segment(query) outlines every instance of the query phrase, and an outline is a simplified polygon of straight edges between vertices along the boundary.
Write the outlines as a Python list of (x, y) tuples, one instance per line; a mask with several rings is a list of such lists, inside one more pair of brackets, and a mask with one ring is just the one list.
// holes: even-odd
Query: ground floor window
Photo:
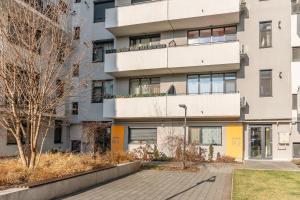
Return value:
[(129, 128), (129, 144), (156, 144), (157, 142), (157, 129), (155, 128)]
[(189, 130), (189, 143), (193, 144), (208, 145), (222, 145), (222, 127), (190, 127)]
[(293, 143), (293, 157), (296, 158), (300, 158), (300, 143)]

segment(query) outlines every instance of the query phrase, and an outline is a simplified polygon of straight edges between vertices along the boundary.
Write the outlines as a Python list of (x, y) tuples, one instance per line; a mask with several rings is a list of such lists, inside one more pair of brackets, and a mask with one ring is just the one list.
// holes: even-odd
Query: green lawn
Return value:
[(233, 200), (300, 200), (300, 172), (273, 171), (246, 170), (235, 170), (233, 184), (234, 184), (233, 193)]

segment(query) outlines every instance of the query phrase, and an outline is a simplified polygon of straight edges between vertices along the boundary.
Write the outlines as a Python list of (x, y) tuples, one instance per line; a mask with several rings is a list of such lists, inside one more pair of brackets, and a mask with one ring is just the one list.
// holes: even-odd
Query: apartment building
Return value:
[(183, 135), (184, 110), (178, 104), (184, 104), (187, 108), (188, 142), (197, 142), (203, 149), (213, 144), (215, 154), (233, 156), (240, 160), (251, 159), (292, 160), (294, 153), (294, 145), (300, 140), (296, 123), (292, 123), (291, 58), (291, 2), (275, 0), (261, 1), (244, 1), (234, 0), (228, 1), (171, 0), (167, 1), (115, 1), (115, 8), (106, 9), (105, 28), (115, 36), (115, 49), (105, 52), (104, 72), (114, 77), (114, 99), (104, 99), (103, 108), (103, 117), (113, 119), (112, 134), (112, 143), (123, 144), (122, 148), (130, 150), (138, 147), (141, 143), (156, 144), (159, 150), (169, 154), (165, 141), (168, 136)]
[[(69, 141), (70, 141), (70, 137), (65, 117), (65, 110), (64, 106), (61, 106), (56, 109), (56, 113), (54, 117), (53, 124), (50, 129), (44, 141), (43, 146), (43, 151), (64, 151), (69, 150), (70, 146)], [(44, 0), (39, 0), (35, 2), (28, 0), (13, 0), (16, 7), (19, 7), (21, 11), (27, 11), (37, 18), (42, 18), (50, 23), (54, 22), (50, 18), (43, 13), (43, 9), (47, 6), (53, 4), (47, 4), (55, 2), (51, 0), (50, 1)], [(18, 153), (17, 143), (13, 135), (5, 129), (1, 128), (0, 131), (0, 157), (4, 157), (17, 155)], [(17, 39), (12, 37), (10, 41), (6, 41), (2, 38), (0, 38), (0, 52), (1, 54), (6, 51), (5, 46), (5, 42), (12, 42)], [(19, 45), (20, 50), (26, 52), (30, 51), (26, 47)], [(67, 23), (65, 27), (59, 27), (66, 32), (68, 28), (68, 24)], [(7, 2), (5, 1), (0, 2), (0, 6), (2, 6)], [(39, 142), (41, 145), (43, 138), (39, 138)], [(40, 47), (40, 52), (43, 52), (43, 47)], [(3, 106), (2, 97), (0, 106)], [(32, 3), (38, 3), (34, 7)], [(9, 15), (9, 12), (6, 12), (7, 16)], [(14, 52), (11, 49), (10, 52)], [(9, 22), (7, 25), (9, 26)]]
[(87, 151), (87, 141), (84, 134), (84, 128), (93, 122), (100, 123), (99, 142), (102, 149), (122, 150), (127, 151), (146, 144), (157, 145), (158, 149), (168, 155), (174, 155), (166, 143), (169, 137), (183, 137), (185, 110), (178, 105), (185, 105), (187, 109), (187, 141), (205, 149), (213, 144), (215, 157), (225, 155), (232, 156), (239, 160), (249, 159), (276, 160), (290, 160), (300, 156), (299, 106), (298, 89), (300, 82), (298, 57), (300, 43), (299, 32), (299, 18), (296, 1), (267, 0), (140, 0), (72, 0), (72, 15), (71, 24), (77, 43), (77, 49), (74, 58), (82, 56), (80, 63), (73, 63), (78, 70), (74, 74), (75, 93), (67, 103), (66, 130), (68, 149), (75, 151)]

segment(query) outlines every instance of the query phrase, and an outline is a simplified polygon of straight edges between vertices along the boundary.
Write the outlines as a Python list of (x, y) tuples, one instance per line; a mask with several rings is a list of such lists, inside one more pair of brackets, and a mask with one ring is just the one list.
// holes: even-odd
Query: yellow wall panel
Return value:
[(243, 158), (243, 125), (241, 124), (231, 124), (226, 126), (226, 156), (230, 156), (235, 158), (238, 160), (242, 160)]
[(112, 125), (111, 130), (111, 150), (114, 152), (121, 152), (125, 150), (124, 142), (125, 128), (124, 126), (116, 125)]

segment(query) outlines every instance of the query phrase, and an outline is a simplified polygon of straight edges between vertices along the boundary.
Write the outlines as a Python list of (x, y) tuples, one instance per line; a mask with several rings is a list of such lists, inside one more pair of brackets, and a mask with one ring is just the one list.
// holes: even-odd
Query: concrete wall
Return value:
[[(286, 1), (277, 0), (273, 1), (247, 1), (246, 5), (247, 9), (242, 17), (239, 27), (238, 37), (241, 46), (244, 46), (244, 50), (248, 57), (248, 61), (241, 64), (242, 68), (240, 71), (237, 85), (241, 95), (246, 97), (248, 106), (244, 113), (245, 114), (244, 118), (247, 120), (253, 120), (257, 119), (261, 120), (270, 119), (291, 119), (291, 69), (290, 71), (291, 60), (291, 1)], [(273, 96), (271, 97), (259, 98), (259, 71), (264, 69), (273, 69)], [(272, 20), (272, 47), (261, 49), (259, 46), (259, 22)], [(279, 73), (282, 73), (282, 78), (279, 77)]]
[(0, 191), (0, 200), (48, 200), (58, 198), (62, 196), (81, 191), (90, 187), (105, 183), (113, 180), (136, 172), (140, 169), (141, 163), (139, 162), (133, 162), (131, 163), (121, 164), (116, 167), (105, 170), (100, 171), (86, 174), (63, 180), (47, 184), (31, 188), (16, 188)]

